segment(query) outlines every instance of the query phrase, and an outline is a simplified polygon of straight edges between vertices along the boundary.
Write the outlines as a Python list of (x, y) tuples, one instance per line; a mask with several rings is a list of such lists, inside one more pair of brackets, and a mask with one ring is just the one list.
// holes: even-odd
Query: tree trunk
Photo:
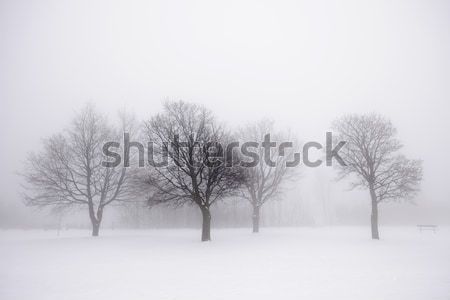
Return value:
[(92, 236), (94, 236), (95, 237), (99, 235), (100, 223), (96, 221), (92, 222)]
[(260, 209), (257, 205), (253, 206), (253, 213), (252, 217), (253, 229), (253, 233), (258, 233), (259, 231), (260, 212)]
[(372, 239), (379, 239), (378, 222), (378, 205), (376, 195), (372, 188), (370, 191), (371, 197), (371, 205), (372, 209), (371, 214), (371, 229)]
[(88, 206), (89, 210), (89, 216), (91, 221), (92, 227), (92, 236), (94, 236), (95, 237), (99, 235), (100, 224), (101, 224), (103, 212), (103, 208), (98, 208), (97, 213), (95, 213), (94, 208), (94, 206), (91, 201)]
[(202, 233), (201, 240), (202, 242), (211, 240), (210, 231), (211, 219), (211, 215), (209, 209), (210, 208), (202, 207), (201, 209), (203, 221), (202, 222)]

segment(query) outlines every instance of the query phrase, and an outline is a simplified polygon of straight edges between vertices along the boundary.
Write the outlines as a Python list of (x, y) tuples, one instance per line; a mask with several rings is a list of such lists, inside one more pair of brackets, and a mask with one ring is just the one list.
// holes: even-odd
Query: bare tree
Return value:
[[(175, 206), (179, 206), (188, 203), (198, 205), (202, 215), (202, 230), (201, 241), (210, 241), (210, 224), (211, 220), (210, 207), (217, 201), (236, 192), (242, 181), (240, 169), (232, 165), (225, 165), (224, 160), (228, 154), (224, 148), (229, 138), (223, 127), (217, 124), (212, 113), (204, 107), (180, 101), (172, 102), (167, 101), (164, 105), (164, 112), (155, 116), (145, 123), (144, 135), (153, 143), (153, 147), (148, 151), (155, 157), (159, 157), (162, 161), (156, 161), (149, 163), (154, 166), (149, 168), (146, 177), (146, 183), (154, 189), (149, 199), (150, 204), (164, 203)], [(167, 159), (167, 163), (163, 162), (164, 155)], [(210, 149), (215, 149), (215, 154), (211, 153)], [(212, 159), (219, 156), (223, 159)]]
[[(249, 147), (253, 142), (253, 150), (247, 149), (257, 154), (259, 158), (259, 162), (254, 166), (243, 167), (243, 171), (245, 175), (245, 180), (242, 191), (242, 197), (248, 200), (251, 205), (253, 210), (252, 217), (253, 233), (259, 232), (260, 216), (260, 211), (263, 204), (270, 200), (279, 198), (284, 190), (286, 181), (291, 180), (298, 174), (294, 166), (289, 167), (288, 164), (294, 160), (294, 153), (297, 147), (296, 143), (290, 141), (289, 135), (274, 131), (274, 124), (272, 120), (264, 119), (254, 124), (249, 125), (239, 130), (239, 137), (242, 143), (248, 143)], [(276, 147), (270, 148), (268, 153), (263, 146), (264, 141), (269, 135), (272, 140), (278, 141), (280, 146), (282, 142), (286, 146), (290, 146), (286, 143), (291, 143), (290, 147)], [(267, 153), (273, 165), (269, 164), (263, 159)]]
[(352, 188), (361, 187), (369, 190), (371, 199), (371, 230), (373, 239), (379, 239), (378, 222), (378, 204), (383, 201), (405, 199), (409, 199), (417, 193), (422, 176), (421, 160), (410, 160), (397, 153), (402, 147), (396, 136), (397, 132), (389, 120), (377, 114), (369, 114), (367, 115), (347, 115), (335, 121), (333, 125), (334, 130), (338, 132), (337, 140), (348, 142), (342, 149), (340, 154), (347, 166), (340, 166), (340, 179), (352, 175), (356, 175), (356, 180), (352, 182)]
[(92, 105), (88, 105), (76, 115), (71, 124), (65, 131), (44, 140), (42, 151), (30, 154), (26, 162), (25, 170), (22, 174), (25, 180), (24, 189), (25, 187), (24, 197), (26, 204), (31, 206), (61, 208), (67, 208), (77, 206), (84, 206), (88, 208), (89, 217), (92, 224), (92, 236), (98, 236), (101, 223), (106, 206), (112, 203), (127, 200), (131, 193), (131, 186), (129, 182), (126, 169), (121, 167), (109, 168), (102, 166), (103, 157), (102, 148), (107, 141), (117, 140), (120, 132), (109, 126), (105, 117), (96, 112)]

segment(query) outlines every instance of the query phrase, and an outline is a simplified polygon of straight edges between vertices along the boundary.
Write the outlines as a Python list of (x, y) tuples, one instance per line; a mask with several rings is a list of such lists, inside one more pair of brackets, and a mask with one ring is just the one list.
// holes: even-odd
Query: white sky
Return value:
[(0, 0), (0, 123), (1, 143), (0, 170), (1, 202), (18, 203), (18, 178), (13, 173), (20, 169), (25, 154), (39, 145), (40, 138), (59, 131), (67, 122), (73, 112), (90, 100), (111, 116), (122, 107), (136, 112), (141, 119), (160, 111), (163, 98), (180, 99), (206, 104), (223, 120), (235, 125), (266, 116), (275, 119), (280, 125), (292, 127), (302, 140), (322, 139), (332, 120), (346, 112), (379, 112), (390, 117), (399, 130), (399, 136), (405, 145), (405, 152), (411, 157), (424, 159), (425, 177), (421, 202), (450, 203), (448, 190), (450, 165), (447, 153), (450, 142), (450, 120), (450, 1), (442, 1), (243, 1), (11, 1)]

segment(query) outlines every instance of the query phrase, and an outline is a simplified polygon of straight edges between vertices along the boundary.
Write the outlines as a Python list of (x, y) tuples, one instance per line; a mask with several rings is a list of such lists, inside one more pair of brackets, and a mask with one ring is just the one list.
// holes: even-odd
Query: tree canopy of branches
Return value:
[[(290, 139), (288, 135), (279, 132), (275, 132), (273, 120), (264, 119), (253, 124), (245, 126), (239, 130), (239, 138), (242, 143), (249, 142), (257, 143), (252, 151), (255, 151), (260, 159), (259, 163), (255, 166), (248, 167), (244, 167), (242, 171), (245, 175), (245, 179), (242, 191), (242, 197), (248, 200), (252, 207), (253, 211), (252, 217), (253, 233), (259, 232), (260, 216), (260, 210), (264, 203), (270, 200), (279, 198), (284, 190), (283, 183), (294, 178), (298, 174), (295, 167), (289, 167), (288, 162), (293, 160), (295, 151), (297, 146)], [(269, 165), (262, 158), (266, 155), (265, 150), (262, 146), (267, 135), (271, 135), (271, 138), (280, 143), (292, 143), (291, 147), (282, 148), (276, 147), (270, 148), (269, 159), (275, 164)]]
[(367, 115), (346, 115), (334, 122), (333, 128), (338, 134), (337, 139), (347, 142), (340, 153), (347, 166), (340, 166), (340, 179), (352, 175), (357, 179), (352, 182), (352, 188), (361, 187), (369, 190), (371, 199), (371, 230), (373, 239), (379, 239), (378, 222), (378, 204), (383, 201), (405, 199), (409, 199), (417, 193), (422, 176), (422, 165), (420, 160), (410, 160), (397, 152), (403, 147), (396, 137), (397, 131), (389, 120), (377, 114), (369, 114)]
[[(177, 206), (189, 203), (197, 205), (202, 213), (202, 230), (201, 241), (207, 241), (211, 239), (210, 230), (211, 217), (210, 208), (215, 202), (235, 193), (241, 184), (242, 176), (240, 169), (232, 164), (227, 166), (224, 162), (228, 155), (224, 148), (229, 141), (229, 137), (225, 129), (217, 123), (212, 113), (204, 107), (182, 101), (174, 102), (167, 101), (164, 105), (164, 111), (144, 123), (144, 135), (148, 140), (153, 142), (152, 154), (163, 159), (165, 155), (169, 163), (156, 166), (160, 162), (155, 162), (153, 167), (149, 167), (145, 179), (146, 183), (152, 187), (153, 191), (148, 202), (152, 204), (162, 203)], [(222, 159), (214, 159), (211, 149), (215, 149), (214, 157), (222, 157)], [(218, 147), (209, 147), (214, 145)]]
[(27, 159), (25, 169), (22, 174), (25, 180), (24, 186), (25, 190), (24, 198), (27, 205), (41, 207), (51, 207), (59, 209), (64, 209), (76, 206), (84, 206), (88, 208), (89, 216), (92, 226), (92, 236), (98, 236), (105, 207), (115, 202), (129, 200), (132, 190), (127, 170), (121, 167), (113, 168), (106, 168), (101, 165), (103, 159), (102, 146), (106, 141), (117, 140), (119, 131), (110, 126), (105, 117), (95, 111), (94, 106), (88, 105), (74, 117), (70, 126), (62, 132), (43, 140), (43, 149), (37, 153), (31, 153)]

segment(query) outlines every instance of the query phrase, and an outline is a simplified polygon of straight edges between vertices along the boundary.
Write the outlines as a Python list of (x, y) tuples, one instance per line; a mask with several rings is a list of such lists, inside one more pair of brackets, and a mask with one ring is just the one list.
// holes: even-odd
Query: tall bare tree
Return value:
[[(295, 166), (289, 166), (289, 162), (294, 162), (294, 153), (297, 148), (297, 144), (290, 140), (289, 135), (279, 132), (275, 132), (273, 120), (264, 119), (240, 129), (238, 134), (241, 143), (248, 143), (253, 149), (246, 149), (258, 155), (259, 159), (257, 165), (251, 165), (242, 168), (245, 175), (245, 180), (242, 191), (242, 197), (248, 200), (252, 207), (253, 212), (252, 217), (253, 233), (259, 232), (260, 218), (260, 212), (261, 208), (267, 201), (280, 198), (286, 186), (283, 185), (286, 181), (294, 179), (298, 173)], [(271, 147), (268, 151), (263, 147), (265, 140), (269, 135), (272, 141), (278, 142), (278, 147)], [(286, 146), (289, 145), (285, 143), (292, 143), (290, 147), (281, 146), (282, 142)], [(265, 160), (269, 158), (272, 163), (272, 165)]]
[(371, 199), (371, 231), (373, 239), (379, 239), (378, 220), (378, 203), (390, 200), (409, 199), (417, 193), (422, 176), (422, 165), (420, 160), (410, 160), (397, 152), (403, 147), (396, 137), (397, 131), (389, 120), (377, 114), (369, 114), (365, 115), (347, 115), (333, 122), (333, 129), (338, 133), (337, 140), (348, 142), (339, 153), (347, 166), (340, 166), (340, 179), (354, 174), (356, 179), (352, 183), (352, 188), (360, 187), (369, 190)]
[[(179, 206), (188, 203), (199, 206), (202, 216), (202, 230), (201, 241), (207, 241), (211, 239), (210, 230), (211, 218), (210, 207), (217, 201), (233, 194), (241, 184), (242, 178), (239, 167), (224, 164), (224, 159), (228, 155), (224, 148), (228, 141), (228, 136), (224, 128), (217, 123), (212, 113), (204, 107), (182, 101), (174, 102), (167, 101), (164, 105), (164, 112), (155, 116), (145, 123), (144, 136), (153, 143), (152, 151), (154, 157), (160, 157), (150, 164), (154, 166), (149, 168), (146, 177), (146, 182), (153, 190), (148, 202), (152, 204), (165, 203), (170, 205)], [(163, 163), (165, 155), (168, 163)], [(215, 153), (211, 153), (210, 149), (215, 149)], [(213, 155), (222, 159), (214, 159)], [(214, 145), (218, 147), (209, 147)]]
[(120, 131), (110, 126), (104, 116), (95, 111), (94, 106), (88, 105), (77, 114), (68, 128), (62, 132), (44, 140), (42, 150), (37, 153), (31, 153), (28, 157), (23, 175), (25, 181), (24, 186), (25, 190), (24, 197), (26, 204), (31, 206), (61, 208), (67, 208), (77, 206), (84, 206), (88, 208), (89, 217), (92, 224), (92, 236), (98, 236), (100, 227), (103, 217), (105, 207), (113, 203), (129, 199), (132, 190), (126, 169), (122, 167), (108, 168), (102, 166), (103, 157), (102, 148), (105, 142), (118, 139)]

